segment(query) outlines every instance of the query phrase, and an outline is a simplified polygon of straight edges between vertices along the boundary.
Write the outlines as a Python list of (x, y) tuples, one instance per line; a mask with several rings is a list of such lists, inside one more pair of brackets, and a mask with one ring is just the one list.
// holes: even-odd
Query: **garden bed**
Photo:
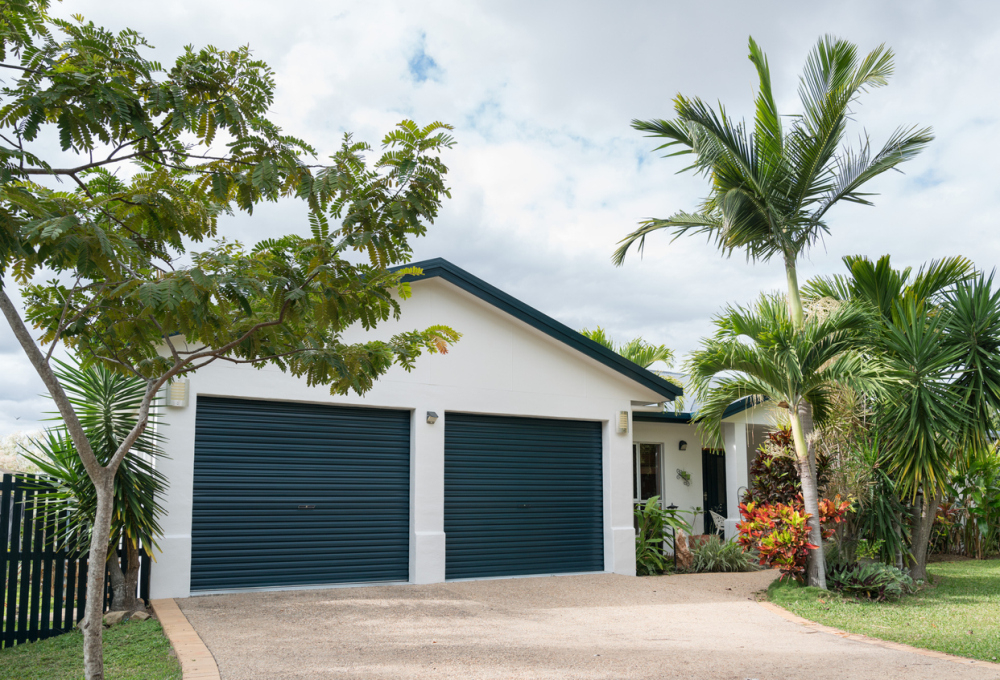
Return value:
[(803, 618), (846, 631), (970, 658), (994, 662), (1000, 661), (1000, 560), (964, 560), (934, 563), (927, 568), (934, 582), (897, 601), (871, 602), (816, 589), (776, 583), (768, 590), (768, 600)]
[[(178, 680), (182, 677), (181, 668), (157, 620), (122, 623), (103, 632), (106, 680)], [(83, 677), (83, 637), (81, 631), (73, 631), (47, 640), (19, 645), (0, 651), (0, 680), (69, 680)]]

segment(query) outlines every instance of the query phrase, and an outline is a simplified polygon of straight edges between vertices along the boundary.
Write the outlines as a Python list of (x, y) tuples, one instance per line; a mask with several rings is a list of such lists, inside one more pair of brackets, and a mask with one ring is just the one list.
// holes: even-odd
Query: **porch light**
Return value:
[(433, 425), (437, 421), (439, 416), (436, 412), (432, 411), (428, 411), (426, 414), (426, 422)]
[(189, 379), (180, 379), (171, 381), (166, 390), (166, 406), (181, 408), (188, 406), (188, 395)]
[(628, 411), (620, 411), (619, 414), (617, 428), (619, 433), (628, 433), (629, 429)]
[(683, 440), (680, 440), (679, 445), (679, 450), (682, 451), (686, 451), (687, 449), (687, 442)]

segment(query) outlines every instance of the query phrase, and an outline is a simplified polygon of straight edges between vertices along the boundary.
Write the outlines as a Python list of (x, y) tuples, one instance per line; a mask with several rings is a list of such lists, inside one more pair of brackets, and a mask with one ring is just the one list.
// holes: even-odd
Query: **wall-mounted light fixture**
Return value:
[(166, 398), (165, 400), (166, 406), (180, 408), (188, 406), (189, 380), (185, 379), (176, 379), (170, 382), (166, 389)]
[(686, 451), (687, 449), (687, 442), (683, 440), (680, 440), (679, 445), (679, 450), (682, 451)]
[(433, 425), (437, 421), (439, 416), (436, 412), (432, 411), (428, 411), (426, 415), (426, 422)]
[(618, 417), (617, 429), (619, 433), (628, 433), (629, 429), (629, 420), (627, 411), (620, 411)]

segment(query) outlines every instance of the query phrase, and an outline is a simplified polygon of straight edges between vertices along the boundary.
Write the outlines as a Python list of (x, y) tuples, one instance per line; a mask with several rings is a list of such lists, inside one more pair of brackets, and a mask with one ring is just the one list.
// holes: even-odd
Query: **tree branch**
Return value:
[(65, 392), (41, 351), (35, 343), (14, 305), (4, 289), (0, 287), (0, 307), (20, 345), (50, 393), (62, 417), (87, 473), (95, 483), (103, 483), (106, 472), (96, 457), (77, 415)]

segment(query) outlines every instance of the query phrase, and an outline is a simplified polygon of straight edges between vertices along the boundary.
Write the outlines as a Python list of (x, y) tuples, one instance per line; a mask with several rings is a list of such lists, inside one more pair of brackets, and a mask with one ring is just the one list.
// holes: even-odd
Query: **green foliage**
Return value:
[[(900, 499), (895, 478), (887, 471), (892, 462), (876, 434), (855, 440), (852, 452), (867, 472), (861, 487), (857, 489), (856, 507), (852, 523), (854, 534), (858, 541), (859, 557), (866, 556), (890, 564), (907, 553), (908, 526), (902, 519), (907, 511)], [(861, 544), (874, 547), (874, 554), (862, 555)]]
[(664, 362), (668, 367), (672, 365), (674, 358), (674, 351), (663, 345), (658, 346), (647, 342), (642, 338), (638, 337), (624, 343), (617, 343), (608, 337), (604, 329), (599, 326), (595, 330), (581, 329), (581, 334), (606, 348), (615, 352), (632, 362), (646, 368), (657, 362)]
[(857, 542), (856, 549), (856, 554), (859, 559), (870, 560), (874, 561), (879, 559), (885, 540), (879, 539), (872, 541), (866, 539), (862, 539)]
[(717, 535), (710, 535), (708, 539), (692, 549), (691, 572), (740, 572), (755, 571), (760, 569), (751, 554), (745, 551), (744, 547), (735, 541), (722, 541)]
[[(35, 452), (24, 453), (47, 477), (54, 490), (38, 495), (47, 502), (47, 519), (55, 531), (56, 542), (72, 554), (83, 553), (90, 543), (97, 502), (96, 491), (63, 423), (47, 430), (42, 437), (34, 441)], [(79, 416), (91, 445), (101, 464), (105, 466), (137, 423), (137, 411), (146, 391), (145, 380), (117, 374), (99, 365), (83, 370), (79, 364), (58, 362), (60, 367), (56, 372)], [(116, 548), (122, 541), (152, 552), (162, 531), (158, 521), (164, 510), (160, 504), (167, 485), (166, 477), (155, 467), (155, 458), (163, 455), (159, 445), (165, 438), (156, 431), (153, 418), (132, 446), (133, 455), (126, 458), (117, 470), (114, 481), (114, 504), (109, 547)]]
[(777, 405), (794, 411), (803, 400), (811, 404), (815, 421), (822, 424), (831, 412), (835, 391), (842, 386), (871, 391), (877, 390), (877, 366), (856, 350), (858, 339), (868, 324), (868, 313), (849, 305), (841, 306), (825, 316), (811, 315), (801, 327), (794, 326), (783, 298), (763, 294), (751, 308), (729, 306), (715, 319), (716, 333), (704, 341), (702, 348), (692, 353), (687, 365), (690, 376), (689, 383), (700, 404), (699, 421), (710, 440), (720, 441), (720, 425), (726, 409), (735, 401), (746, 398), (759, 401), (767, 398)]
[(914, 592), (915, 584), (909, 575), (895, 567), (878, 562), (860, 564), (845, 568), (835, 565), (827, 569), (827, 584), (829, 588), (847, 595), (861, 596), (876, 601), (883, 601), (887, 599), (897, 599), (903, 595)]
[[(676, 508), (667, 508), (661, 507), (659, 495), (647, 500), (645, 504), (637, 504), (634, 508), (635, 521), (638, 528), (636, 535), (636, 568), (638, 576), (662, 574), (665, 570), (668, 550), (672, 553), (674, 549), (673, 538), (678, 529), (690, 534), (692, 530), (691, 523), (683, 518), (683, 512)], [(695, 509), (690, 514), (695, 515), (701, 509)]]
[[(104, 632), (105, 676), (106, 680), (180, 680), (182, 676), (181, 668), (159, 623), (151, 619), (143, 622), (134, 621), (114, 626)], [(76, 630), (48, 639), (0, 650), (0, 677), (22, 680), (63, 680), (82, 677), (81, 669), (83, 661), (83, 635)]]
[(893, 69), (893, 52), (882, 45), (862, 58), (854, 44), (827, 35), (820, 39), (809, 55), (799, 83), (800, 115), (780, 116), (772, 92), (770, 71), (766, 57), (752, 37), (749, 42), (750, 57), (759, 79), (755, 116), (751, 125), (728, 117), (721, 107), (718, 112), (700, 99), (679, 95), (674, 99), (675, 120), (632, 121), (633, 128), (665, 142), (655, 150), (670, 150), (670, 155), (691, 155), (688, 169), (708, 178), (711, 193), (694, 212), (681, 211), (666, 219), (649, 219), (623, 240), (613, 259), (620, 264), (633, 243), (642, 249), (647, 235), (663, 228), (677, 235), (706, 233), (726, 255), (742, 249), (750, 260), (767, 260), (779, 254), (794, 268), (795, 258), (828, 231), (825, 215), (838, 201), (872, 205), (862, 187), (875, 177), (917, 156), (932, 139), (930, 129), (898, 128), (879, 151), (872, 153), (867, 136), (863, 134), (859, 148), (842, 147), (855, 101), (867, 89), (885, 86)]
[(980, 559), (992, 554), (1000, 553), (1000, 454), (994, 449), (973, 460), (966, 470), (953, 478), (950, 487), (951, 494), (957, 501), (958, 517), (963, 554)]
[[(801, 483), (794, 459), (795, 455), (789, 429), (785, 428), (778, 428), (767, 433), (768, 442), (760, 447), (751, 465), (749, 473), (750, 484), (741, 501), (745, 503), (753, 502), (758, 505), (773, 504), (787, 504), (795, 502), (801, 494)], [(826, 485), (829, 469), (829, 457), (819, 452), (816, 462), (817, 481), (820, 489)]]

